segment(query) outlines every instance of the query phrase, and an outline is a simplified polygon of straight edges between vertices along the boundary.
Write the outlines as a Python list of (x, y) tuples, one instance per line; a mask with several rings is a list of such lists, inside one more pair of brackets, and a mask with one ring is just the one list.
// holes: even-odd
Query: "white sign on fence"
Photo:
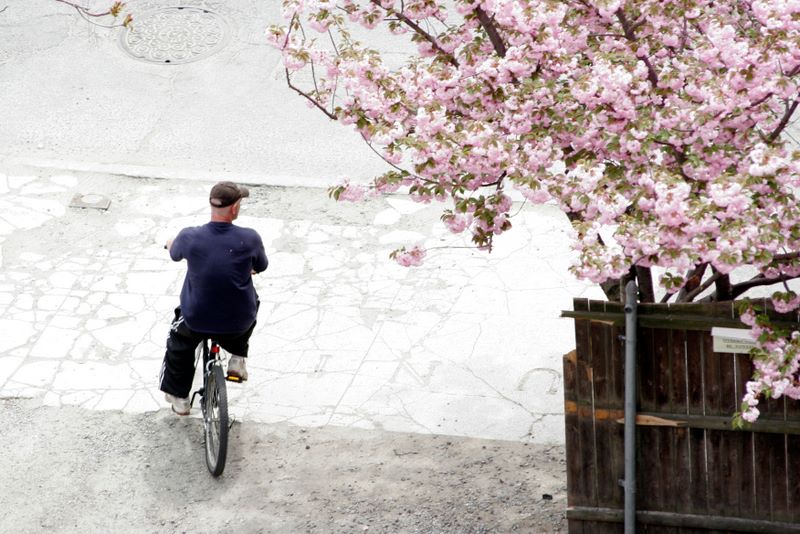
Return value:
[(756, 343), (752, 338), (749, 329), (713, 327), (711, 332), (713, 340), (713, 348), (714, 352), (729, 353), (749, 353), (751, 349), (755, 347)]

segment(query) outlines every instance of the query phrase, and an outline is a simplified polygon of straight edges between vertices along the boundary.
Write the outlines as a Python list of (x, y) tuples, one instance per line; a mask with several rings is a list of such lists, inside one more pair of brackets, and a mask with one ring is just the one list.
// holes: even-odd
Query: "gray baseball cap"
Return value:
[(226, 207), (233, 204), (242, 198), (249, 197), (249, 191), (246, 187), (238, 185), (229, 181), (223, 181), (214, 185), (210, 192), (209, 201), (212, 206), (219, 207)]

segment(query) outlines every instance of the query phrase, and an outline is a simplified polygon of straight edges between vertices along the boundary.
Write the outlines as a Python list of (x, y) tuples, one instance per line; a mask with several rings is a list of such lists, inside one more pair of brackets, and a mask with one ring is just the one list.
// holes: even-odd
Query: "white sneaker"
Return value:
[(242, 382), (247, 380), (248, 376), (246, 366), (246, 358), (241, 356), (232, 355), (228, 363), (227, 374), (226, 378), (231, 381)]
[(190, 402), (188, 398), (180, 398), (167, 393), (165, 393), (165, 398), (167, 402), (171, 403), (172, 411), (178, 415), (183, 416), (189, 415), (191, 408)]

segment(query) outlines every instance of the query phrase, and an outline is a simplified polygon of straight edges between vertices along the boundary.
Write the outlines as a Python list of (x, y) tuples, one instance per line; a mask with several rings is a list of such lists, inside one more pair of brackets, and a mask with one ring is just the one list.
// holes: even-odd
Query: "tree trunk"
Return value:
[(635, 275), (632, 267), (631, 270), (624, 276), (618, 279), (608, 280), (600, 284), (600, 286), (609, 301), (616, 302), (623, 302), (625, 294), (625, 287), (628, 282), (635, 279)]
[(651, 269), (648, 267), (641, 267), (637, 266), (635, 269), (638, 288), (638, 297), (640, 302), (649, 303), (655, 303), (655, 296)]
[(688, 294), (700, 286), (703, 277), (708, 266), (708, 263), (703, 263), (694, 267), (686, 276), (686, 282), (679, 292), (676, 301), (679, 302), (684, 302)]
[[(715, 282), (715, 286), (716, 290), (711, 299), (713, 301), (725, 301), (732, 300), (732, 287), (729, 275), (726, 274), (719, 277)], [(717, 273), (716, 268), (713, 272)]]

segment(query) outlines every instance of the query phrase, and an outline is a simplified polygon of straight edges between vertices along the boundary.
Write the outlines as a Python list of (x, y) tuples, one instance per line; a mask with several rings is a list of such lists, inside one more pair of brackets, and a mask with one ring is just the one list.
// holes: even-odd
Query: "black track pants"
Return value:
[(211, 334), (195, 332), (188, 328), (178, 306), (175, 310), (175, 316), (171, 325), (160, 377), (160, 387), (161, 391), (183, 398), (188, 397), (191, 390), (195, 369), (195, 351), (198, 345), (204, 338), (211, 337), (218, 341), (223, 349), (234, 355), (247, 357), (249, 348), (249, 339), (256, 325), (255, 321), (246, 332), (231, 334)]

